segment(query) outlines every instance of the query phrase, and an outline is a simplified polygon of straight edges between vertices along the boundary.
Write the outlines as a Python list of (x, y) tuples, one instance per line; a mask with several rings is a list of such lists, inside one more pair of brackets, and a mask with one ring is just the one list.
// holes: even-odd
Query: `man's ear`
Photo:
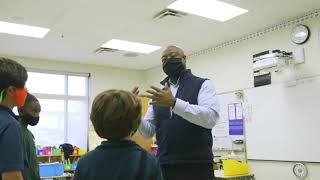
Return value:
[(182, 62), (186, 68), (186, 64), (187, 58), (185, 54), (182, 58)]

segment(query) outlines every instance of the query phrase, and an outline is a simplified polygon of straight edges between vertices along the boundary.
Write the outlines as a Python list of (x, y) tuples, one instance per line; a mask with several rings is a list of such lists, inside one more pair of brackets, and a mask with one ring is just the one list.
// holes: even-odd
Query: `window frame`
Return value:
[[(81, 101), (86, 102), (86, 106), (87, 106), (85, 115), (86, 114), (87, 114), (86, 121), (87, 119), (86, 128), (86, 134), (87, 140), (86, 147), (88, 151), (89, 147), (89, 115), (90, 91), (90, 80), (91, 74), (89, 73), (79, 73), (63, 71), (49, 70), (45, 69), (31, 68), (26, 68), (28, 73), (30, 72), (33, 73), (39, 73), (50, 74), (63, 75), (65, 79), (64, 80), (64, 95), (56, 94), (52, 94), (38, 93), (30, 92), (38, 98), (40, 99), (61, 100), (65, 101), (64, 102), (64, 142), (68, 142), (68, 123), (69, 119), (68, 102), (71, 101)], [(69, 88), (68, 78), (70, 76), (75, 76), (84, 77), (86, 78), (85, 85), (85, 94), (84, 96), (74, 95), (69, 95), (68, 92)]]

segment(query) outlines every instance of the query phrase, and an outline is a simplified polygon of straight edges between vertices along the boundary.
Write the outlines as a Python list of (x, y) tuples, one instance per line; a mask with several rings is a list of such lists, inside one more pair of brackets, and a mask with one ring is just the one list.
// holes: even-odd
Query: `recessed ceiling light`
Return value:
[(133, 42), (125, 41), (123, 40), (113, 39), (100, 46), (104, 48), (109, 48), (121, 50), (127, 51), (140, 53), (149, 54), (155, 51), (160, 49), (161, 48), (160, 46), (156, 46), (145, 44)]
[(248, 10), (229, 4), (216, 0), (178, 0), (168, 6), (168, 8), (196, 15), (224, 22), (242, 14), (243, 14), (249, 11)]
[(50, 30), (50, 29), (39, 27), (32, 26), (20, 24), (12, 23), (1, 21), (0, 22), (0, 33), (3, 33), (15, 35), (24, 36), (38, 38), (43, 38)]

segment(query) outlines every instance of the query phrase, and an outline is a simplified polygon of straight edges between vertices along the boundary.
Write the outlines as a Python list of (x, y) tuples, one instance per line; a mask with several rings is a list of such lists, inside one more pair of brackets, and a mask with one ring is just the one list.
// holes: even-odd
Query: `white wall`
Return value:
[[(140, 86), (142, 90), (145, 89), (145, 85), (144, 72), (142, 71), (122, 69), (109, 67), (100, 66), (83, 64), (65, 62), (57, 61), (51, 61), (40, 59), (36, 59), (21, 57), (7, 56), (3, 55), (19, 62), (23, 65), (28, 68), (33, 68), (50, 70), (61, 71), (74, 72), (87, 73), (91, 73), (89, 94), (90, 100), (90, 106), (94, 98), (97, 94), (105, 90), (114, 88), (119, 89), (130, 90), (136, 85)], [(96, 134), (92, 128), (89, 131), (89, 146), (92, 150), (96, 145), (100, 144), (101, 140)]]
[[(264, 36), (231, 46), (205, 55), (199, 56), (189, 60), (187, 66), (192, 69), (193, 73), (202, 77), (206, 77), (212, 79), (214, 82), (218, 93), (231, 91), (246, 88), (253, 87), (252, 55), (267, 50), (279, 49), (282, 50), (291, 51), (298, 47), (291, 42), (290, 36), (292, 27), (274, 32), (264, 35)], [(302, 77), (311, 76), (320, 74), (320, 39), (319, 35), (320, 25), (320, 18), (305, 23), (311, 28), (311, 39), (304, 45), (306, 56), (306, 63), (298, 66), (297, 68), (297, 76)], [(292, 170), (293, 163), (282, 162), (250, 161), (251, 167), (258, 180), (295, 180)], [(159, 85), (157, 84), (164, 76), (160, 68), (155, 68), (146, 72), (147, 76), (147, 84)], [(320, 164), (306, 164), (309, 168), (309, 176), (306, 180), (313, 180), (320, 179)], [(308, 149), (307, 151), (300, 153), (308, 153)]]

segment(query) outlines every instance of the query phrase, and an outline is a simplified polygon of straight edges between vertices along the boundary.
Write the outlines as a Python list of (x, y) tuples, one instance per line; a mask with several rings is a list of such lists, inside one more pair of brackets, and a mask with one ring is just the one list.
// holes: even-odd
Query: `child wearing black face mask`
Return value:
[(30, 130), (27, 129), (28, 125), (34, 126), (38, 124), (39, 120), (39, 114), (41, 110), (41, 108), (40, 104), (38, 100), (34, 95), (28, 94), (26, 99), (25, 104), (22, 108), (19, 108), (19, 118), (21, 126), (21, 130), (27, 155), (27, 157), (29, 165), (29, 171), (30, 179), (35, 180), (40, 180), (39, 171), (39, 167), (36, 153), (36, 149), (34, 139), (34, 137)]

